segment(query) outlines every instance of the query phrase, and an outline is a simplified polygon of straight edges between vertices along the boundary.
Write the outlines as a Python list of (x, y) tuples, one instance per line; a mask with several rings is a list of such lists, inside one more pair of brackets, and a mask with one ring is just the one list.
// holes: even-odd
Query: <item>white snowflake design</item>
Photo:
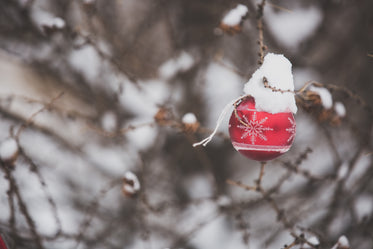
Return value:
[(258, 137), (262, 140), (267, 141), (267, 137), (264, 134), (265, 131), (272, 131), (273, 129), (274, 128), (266, 127), (263, 125), (267, 120), (268, 118), (266, 117), (258, 121), (256, 115), (256, 111), (255, 113), (254, 111), (252, 120), (249, 121), (245, 115), (243, 115), (243, 120), (247, 125), (240, 124), (236, 127), (244, 130), (243, 136), (242, 134), (241, 139), (245, 138), (250, 135), (251, 144), (255, 145), (256, 139)]
[(290, 137), (288, 138), (287, 142), (291, 141), (295, 136), (296, 132), (296, 125), (294, 121), (295, 120), (292, 120), (289, 116), (288, 119), (289, 120), (291, 125), (292, 125), (291, 127), (286, 129), (286, 131), (290, 133)]

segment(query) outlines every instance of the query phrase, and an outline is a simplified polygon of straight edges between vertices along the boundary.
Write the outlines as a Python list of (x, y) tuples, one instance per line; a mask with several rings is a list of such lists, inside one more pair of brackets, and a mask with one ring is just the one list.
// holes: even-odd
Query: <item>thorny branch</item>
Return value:
[(287, 228), (291, 228), (292, 226), (287, 219), (284, 214), (283, 210), (279, 208), (278, 204), (275, 201), (271, 196), (272, 192), (266, 191), (261, 185), (264, 174), (265, 165), (268, 163), (264, 162), (261, 162), (261, 166), (258, 178), (255, 182), (255, 186), (250, 186), (239, 182), (228, 179), (227, 182), (228, 184), (242, 188), (249, 191), (255, 191), (260, 193), (263, 199), (267, 201), (271, 206), (277, 214), (277, 219), (282, 222), (286, 229)]
[(294, 238), (294, 240), (291, 244), (287, 245), (284, 245), (284, 249), (288, 249), (292, 248), (297, 245), (302, 245), (302, 246), (306, 244), (312, 248), (317, 249), (318, 247), (318, 245), (316, 245), (310, 242), (306, 239), (305, 240), (305, 235), (303, 233), (299, 235), (296, 234), (292, 232), (291, 234)]
[(17, 199), (20, 210), (23, 216), (24, 216), (29, 227), (32, 235), (34, 237), (35, 241), (39, 248), (44, 248), (43, 243), (42, 245), (42, 240), (38, 232), (34, 221), (24, 200), (22, 196), (21, 195), (18, 185), (14, 177), (13, 177), (11, 169), (2, 163), (1, 168), (5, 174), (6, 179), (9, 181), (11, 191), (8, 192), (8, 195), (12, 195), (14, 194), (16, 199)]
[(37, 177), (45, 194), (47, 200), (52, 210), (53, 215), (55, 220), (55, 223), (57, 227), (57, 231), (55, 235), (57, 238), (62, 232), (62, 227), (61, 220), (58, 213), (58, 208), (56, 203), (53, 197), (47, 188), (47, 184), (42, 174), (39, 169), (37, 164), (29, 157), (21, 146), (19, 146), (19, 150), (20, 154), (30, 166), (30, 171), (36, 174)]
[(52, 98), (50, 102), (49, 103), (45, 105), (36, 112), (31, 115), (26, 121), (25, 123), (20, 126), (22, 127), (20, 127), (15, 135), (15, 138), (18, 139), (23, 130), (29, 126), (34, 120), (35, 117), (42, 112), (50, 108), (53, 104), (53, 103), (62, 97), (64, 93), (62, 92), (61, 91), (56, 97)]
[(259, 38), (258, 42), (259, 46), (259, 54), (258, 52), (259, 58), (259, 62), (258, 60), (259, 65), (263, 64), (264, 57), (264, 53), (267, 48), (264, 44), (263, 29), (263, 17), (264, 7), (266, 3), (266, 0), (262, 0), (260, 4), (258, 4), (257, 9), (257, 29), (259, 33)]
[(82, 240), (94, 217), (94, 214), (96, 214), (99, 207), (100, 201), (100, 200), (104, 198), (107, 193), (119, 184), (123, 180), (119, 179), (121, 180), (115, 180), (107, 185), (105, 188), (101, 189), (100, 193), (96, 196), (88, 206), (86, 211), (85, 213), (85, 217), (80, 227), (79, 232), (76, 236), (76, 243), (75, 248), (78, 248)]

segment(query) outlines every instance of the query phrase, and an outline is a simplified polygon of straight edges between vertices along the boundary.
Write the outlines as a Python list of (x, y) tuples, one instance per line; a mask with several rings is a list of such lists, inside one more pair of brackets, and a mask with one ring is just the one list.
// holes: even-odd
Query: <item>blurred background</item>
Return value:
[[(364, 249), (373, 247), (373, 167), (372, 163), (373, 51), (373, 2), (369, 0), (350, 1), (344, 0), (317, 1), (277, 0), (265, 1), (263, 17), (258, 10), (259, 1), (195, 0), (65, 0), (0, 0), (0, 7), (0, 233), (10, 248), (150, 248), (227, 249), (253, 248), (347, 248)], [(209, 135), (225, 105), (242, 94), (244, 85), (259, 66), (258, 20), (262, 21), (266, 52), (282, 53), (292, 62), (296, 90), (306, 87), (297, 97), (297, 135), (290, 151), (266, 165), (261, 184), (263, 191), (248, 191), (237, 183), (253, 186), (260, 173), (260, 163), (247, 159), (234, 150), (229, 140), (227, 129), (229, 114), (221, 126), (218, 134), (207, 147), (192, 147), (193, 143)], [(238, 3), (248, 7), (247, 15), (235, 26), (224, 26), (222, 20)], [(319, 82), (308, 88), (306, 82)]]

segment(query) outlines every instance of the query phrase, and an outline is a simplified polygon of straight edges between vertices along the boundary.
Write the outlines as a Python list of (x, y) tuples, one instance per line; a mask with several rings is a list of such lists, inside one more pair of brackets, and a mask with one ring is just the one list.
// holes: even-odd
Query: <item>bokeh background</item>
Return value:
[[(373, 248), (373, 167), (372, 163), (373, 51), (373, 2), (369, 0), (350, 1), (346, 0), (314, 1), (307, 0), (267, 1), (264, 6), (263, 20), (264, 42), (270, 52), (283, 54), (292, 62), (296, 90), (300, 89), (308, 82), (317, 82), (330, 94), (332, 106), (325, 106), (325, 100), (307, 88), (298, 98), (297, 133), (294, 145), (288, 153), (268, 163), (261, 183), (265, 194), (230, 184), (227, 180), (253, 185), (260, 171), (260, 163), (245, 158), (234, 150), (227, 135), (227, 117), (220, 128), (220, 132), (207, 147), (192, 147), (193, 143), (207, 136), (212, 130), (223, 107), (242, 94), (243, 86), (258, 67), (257, 1), (187, 0), (1, 0), (0, 8), (0, 139), (3, 143), (11, 138), (16, 141), (18, 154), (14, 163), (1, 159), (0, 184), (0, 232), (11, 248), (174, 248), (202, 249), (231, 248), (329, 248), (347, 238), (352, 248)], [(239, 3), (246, 5), (249, 10), (238, 34), (228, 34), (219, 28), (223, 16)], [(141, 189), (135, 196), (127, 196), (122, 193), (123, 175), (129, 170), (139, 177)], [(182, 119), (186, 113), (193, 113), (198, 119), (193, 125)]]

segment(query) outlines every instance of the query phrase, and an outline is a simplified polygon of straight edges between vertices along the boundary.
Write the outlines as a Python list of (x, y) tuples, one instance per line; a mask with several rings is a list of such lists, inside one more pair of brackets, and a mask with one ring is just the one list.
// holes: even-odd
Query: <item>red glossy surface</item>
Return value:
[(0, 249), (7, 249), (6, 243), (5, 242), (2, 238), (0, 234)]
[(291, 112), (287, 112), (272, 114), (267, 112), (257, 111), (255, 107), (255, 100), (251, 97), (246, 97), (237, 107), (238, 120), (234, 111), (233, 112), (230, 118), (229, 125), (229, 132), (232, 143), (235, 149), (248, 158), (259, 161), (266, 161), (271, 160), (281, 155), (290, 149), (294, 139), (296, 131), (295, 132), (296, 125), (294, 117)]

